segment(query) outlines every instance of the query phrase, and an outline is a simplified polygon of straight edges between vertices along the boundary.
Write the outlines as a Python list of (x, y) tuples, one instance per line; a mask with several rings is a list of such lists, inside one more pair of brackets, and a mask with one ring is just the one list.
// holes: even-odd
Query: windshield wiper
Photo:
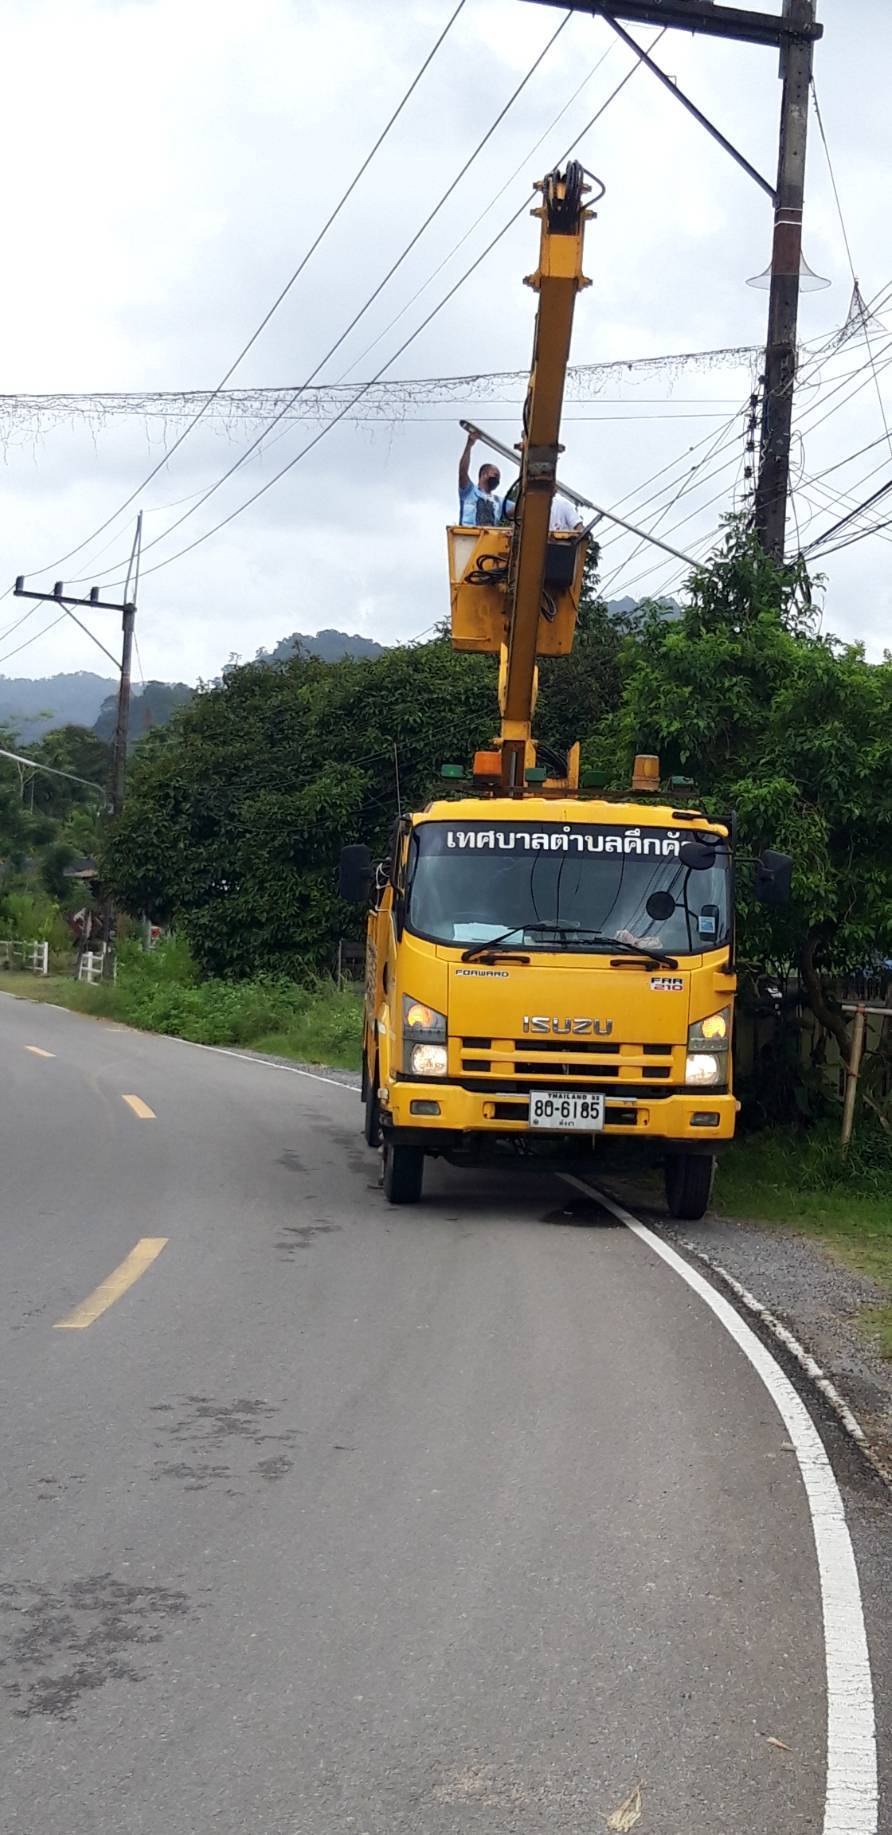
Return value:
[(630, 943), (622, 939), (598, 939), (602, 941), (609, 941), (612, 947), (623, 951), (633, 956), (664, 964), (672, 968), (678, 968), (678, 958), (668, 953), (637, 944)]
[[(503, 956), (509, 956), (511, 952), (502, 950), (500, 946), (510, 938), (514, 938), (530, 928), (529, 926), (515, 926), (492, 938), (481, 940), (471, 945), (462, 953), (461, 962), (484, 959), (491, 951)], [(515, 955), (510, 958), (528, 964), (529, 957), (525, 955)]]
[(633, 943), (567, 922), (558, 921), (553, 923), (540, 923), (522, 926), (524, 934), (549, 934), (576, 939), (585, 939), (588, 943), (622, 951), (633, 956), (642, 957), (674, 968), (678, 966), (677, 958), (664, 951)]

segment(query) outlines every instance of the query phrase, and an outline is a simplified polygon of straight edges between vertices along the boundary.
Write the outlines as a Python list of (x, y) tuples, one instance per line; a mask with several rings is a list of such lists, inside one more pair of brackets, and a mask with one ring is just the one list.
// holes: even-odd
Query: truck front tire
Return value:
[(390, 1204), (401, 1205), (417, 1203), (421, 1199), (424, 1168), (424, 1154), (422, 1149), (411, 1146), (393, 1144), (385, 1140), (384, 1149), (384, 1168), (383, 1183), (385, 1196)]
[(674, 1219), (699, 1222), (705, 1214), (711, 1194), (716, 1162), (714, 1156), (671, 1153), (666, 1156), (664, 1169), (667, 1207)]

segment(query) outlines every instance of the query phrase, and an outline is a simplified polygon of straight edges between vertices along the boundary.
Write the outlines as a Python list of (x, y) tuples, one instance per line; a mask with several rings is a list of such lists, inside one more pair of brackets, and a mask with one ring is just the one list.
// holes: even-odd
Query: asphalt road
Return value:
[[(388, 1210), (360, 1135), (358, 1093), (342, 1085), (0, 999), (2, 1523), (0, 1829), (35, 1835), (466, 1835), (593, 1835), (641, 1784), (640, 1835), (799, 1835), (823, 1829), (827, 1751), (824, 1632), (814, 1524), (789, 1432), (756, 1371), (700, 1297), (640, 1239), (559, 1179), (433, 1172), (420, 1210)], [(880, 1719), (889, 1701), (889, 1504), (854, 1458), (832, 1447), (858, 1558)], [(96, 1317), (81, 1308), (99, 1286)]]

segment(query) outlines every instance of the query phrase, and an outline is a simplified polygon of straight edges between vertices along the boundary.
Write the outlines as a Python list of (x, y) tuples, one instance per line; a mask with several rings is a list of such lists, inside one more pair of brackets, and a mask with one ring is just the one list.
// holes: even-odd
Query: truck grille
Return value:
[[(452, 1073), (463, 1077), (492, 1078), (505, 1088), (520, 1081), (526, 1086), (570, 1084), (595, 1087), (606, 1084), (643, 1085), (671, 1081), (673, 1074), (672, 1052), (677, 1048), (669, 1044), (643, 1044), (613, 1043), (600, 1040), (531, 1038), (501, 1040), (474, 1036), (452, 1041)], [(683, 1082), (683, 1066), (675, 1080)]]

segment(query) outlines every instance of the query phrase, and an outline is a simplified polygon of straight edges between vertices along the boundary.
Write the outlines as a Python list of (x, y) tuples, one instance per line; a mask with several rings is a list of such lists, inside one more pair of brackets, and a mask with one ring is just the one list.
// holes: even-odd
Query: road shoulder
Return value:
[(830, 1380), (854, 1414), (875, 1457), (892, 1471), (892, 1364), (872, 1347), (863, 1322), (865, 1313), (885, 1303), (888, 1296), (871, 1278), (847, 1268), (817, 1239), (790, 1230), (746, 1220), (710, 1216), (699, 1224), (670, 1224), (659, 1218), (662, 1227), (677, 1243), (741, 1285), (789, 1331)]

